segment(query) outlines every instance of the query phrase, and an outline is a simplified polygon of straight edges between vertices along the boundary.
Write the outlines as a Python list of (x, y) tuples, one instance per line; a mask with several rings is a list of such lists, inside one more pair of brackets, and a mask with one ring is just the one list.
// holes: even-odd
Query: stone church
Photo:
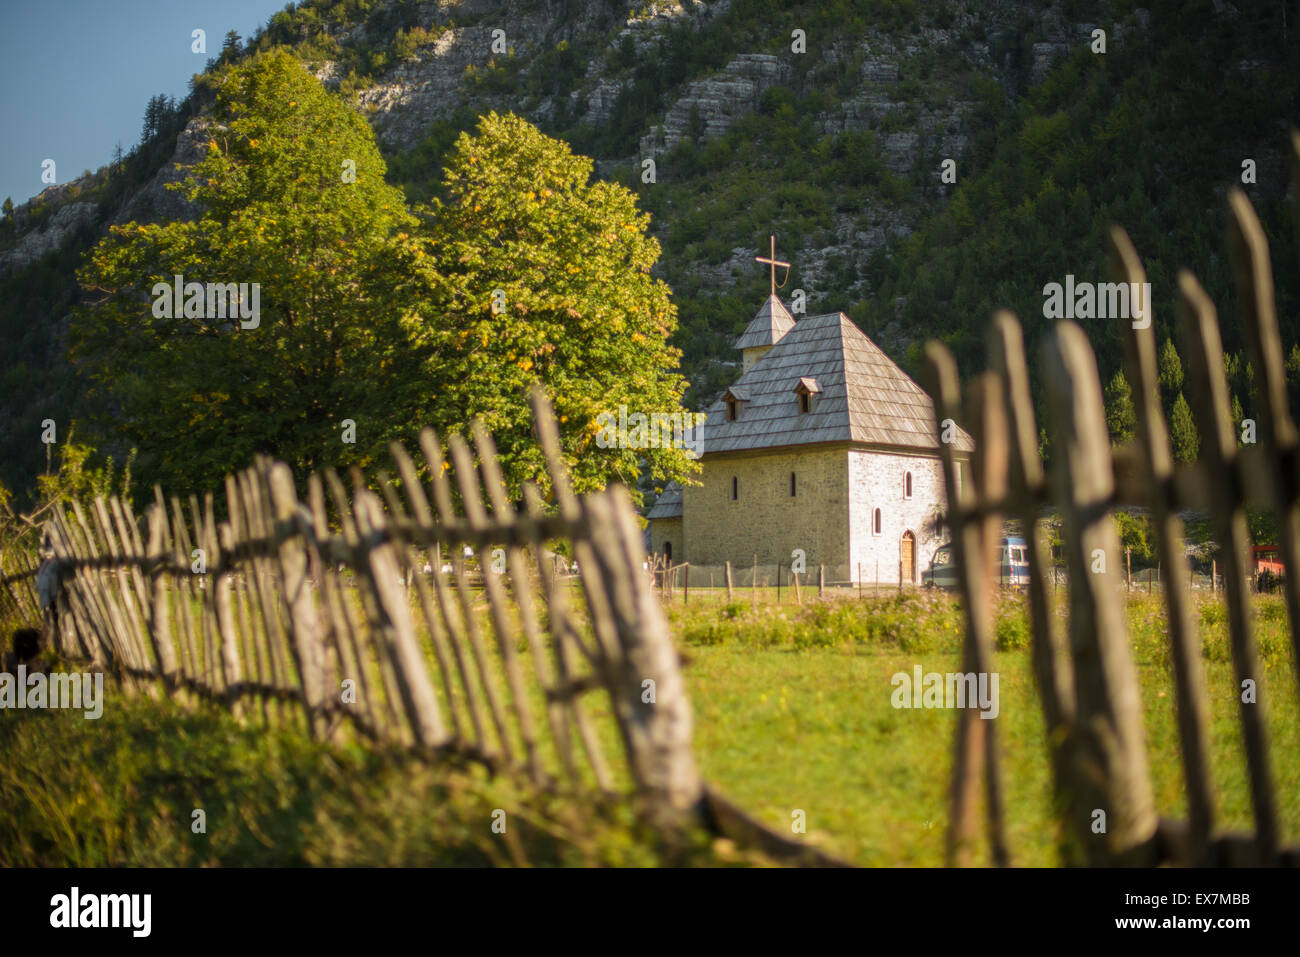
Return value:
[[(931, 398), (842, 312), (806, 317), (796, 322), (774, 290), (734, 346), (742, 355), (742, 375), (707, 411), (701, 444), (699, 485), (668, 486), (648, 513), (650, 550), (673, 561), (710, 575), (730, 561), (739, 579), (757, 560), (766, 575), (778, 561), (789, 570), (795, 549), (804, 551), (808, 581), (816, 581), (818, 566), (825, 566), (826, 582), (916, 583), (947, 534), (939, 527), (947, 501)], [(959, 481), (963, 479), (973, 442), (959, 429), (955, 443)]]

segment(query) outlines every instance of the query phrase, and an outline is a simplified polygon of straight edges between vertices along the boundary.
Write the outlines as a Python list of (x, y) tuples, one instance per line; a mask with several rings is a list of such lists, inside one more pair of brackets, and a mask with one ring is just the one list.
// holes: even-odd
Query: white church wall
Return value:
[[(934, 551), (947, 540), (933, 533), (934, 515), (946, 507), (942, 465), (938, 457), (853, 449), (848, 452), (850, 574), (857, 581), (859, 566), (862, 580), (898, 584), (902, 535), (909, 530), (914, 534), (916, 558), (913, 581), (919, 583), (921, 574), (928, 566)], [(880, 534), (874, 532), (873, 518), (876, 508), (881, 512)], [(911, 498), (905, 497), (905, 475), (910, 472), (912, 477)]]

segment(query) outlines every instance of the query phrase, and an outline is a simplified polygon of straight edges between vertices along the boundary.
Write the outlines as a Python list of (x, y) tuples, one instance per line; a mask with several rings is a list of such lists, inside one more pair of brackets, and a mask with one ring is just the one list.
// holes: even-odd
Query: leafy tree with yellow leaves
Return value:
[(603, 448), (598, 440), (601, 412), (680, 414), (685, 380), (675, 372), (680, 353), (668, 343), (677, 323), (668, 285), (650, 275), (661, 248), (648, 233), (649, 216), (637, 209), (635, 195), (618, 184), (592, 180), (593, 163), (514, 115), (484, 115), (473, 134), (461, 134), (445, 166), (444, 198), (435, 201), (426, 239), (428, 254), (413, 266), (426, 288), (408, 322), (409, 332), (425, 353), (419, 400), (424, 419), (447, 431), (458, 431), (472, 416), (480, 416), (497, 438), (507, 480), (516, 496), (520, 481), (543, 478), (542, 461), (529, 424), (528, 385), (539, 381), (556, 407), (565, 454), (579, 490), (620, 480), (633, 485), (643, 462), (656, 480), (686, 478), (695, 468), (688, 454), (675, 440), (672, 448)]

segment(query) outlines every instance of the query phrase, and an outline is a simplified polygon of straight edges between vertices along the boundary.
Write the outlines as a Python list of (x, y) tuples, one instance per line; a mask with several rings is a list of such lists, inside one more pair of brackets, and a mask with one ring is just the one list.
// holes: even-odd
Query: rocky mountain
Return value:
[[(780, 256), (794, 264), (782, 293), (803, 290), (808, 313), (844, 308), (896, 358), (906, 361), (924, 338), (958, 329), (941, 304), (963, 301), (954, 275), (933, 280), (892, 267), (910, 242), (978, 243), (980, 230), (964, 226), (948, 237), (954, 195), (982, 195), (976, 179), (993, 180), (994, 208), (1041, 200), (1043, 175), (1061, 189), (1053, 163), (1068, 165), (1073, 127), (1097, 127), (1140, 100), (1127, 88), (1141, 77), (1179, 81), (1172, 68), (1152, 66), (1153, 54), (1187, 33), (1190, 54), (1213, 56), (1226, 49), (1244, 83), (1275, 83), (1295, 44), (1261, 45), (1254, 37), (1276, 35), (1274, 7), (1295, 6), (1173, 2), (970, 0), (831, 0), (823, 3), (768, 0), (308, 0), (277, 14), (237, 55), (285, 45), (368, 117), (390, 162), (390, 175), (416, 202), (436, 193), (441, 155), (480, 112), (512, 110), (596, 159), (599, 174), (637, 190), (665, 250), (658, 270), (675, 290), (691, 403), (705, 402), (733, 375), (730, 344), (766, 292), (766, 274), (753, 262), (775, 232)], [(0, 344), (17, 363), (0, 380), (0, 482), (27, 489), (44, 454), (31, 438), (43, 418), (69, 419), (78, 412), (75, 378), (62, 356), (59, 330), (75, 296), (70, 267), (108, 224), (186, 216), (184, 200), (166, 187), (201, 150), (209, 77), (200, 75), (170, 124), (126, 159), (83, 180), (50, 188), (0, 225)], [(1244, 141), (1229, 152), (1257, 160), (1261, 199), (1278, 202), (1285, 193), (1281, 115), (1253, 123), (1240, 119)], [(1087, 66), (1107, 75), (1094, 102), (1071, 104), (1069, 81)], [(1027, 175), (998, 166), (1010, 135), (1035, 168)], [(1075, 170), (1090, 196), (1105, 195), (1104, 174)], [(1010, 298), (1042, 286), (1039, 277), (1027, 274)], [(1188, 217), (1200, 217), (1216, 198), (1209, 194)]]

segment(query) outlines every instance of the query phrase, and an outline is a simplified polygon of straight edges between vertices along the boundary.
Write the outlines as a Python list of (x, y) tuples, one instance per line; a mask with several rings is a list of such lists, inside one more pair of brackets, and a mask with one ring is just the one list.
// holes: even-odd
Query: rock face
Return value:
[[(1089, 42), (1094, 24), (1071, 21), (1059, 1), (1044, 9), (1016, 0), (990, 5), (954, 4), (948, 24), (873, 32), (855, 38), (809, 38), (808, 53), (743, 51), (715, 72), (667, 90), (661, 116), (651, 116), (634, 155), (597, 157), (598, 176), (639, 170), (641, 159), (669, 154), (689, 137), (701, 144), (725, 135), (742, 116), (761, 107), (764, 92), (781, 85), (797, 96), (834, 85), (840, 95), (811, 118), (817, 137), (872, 131), (879, 162), (897, 177), (933, 175), (933, 189), (922, 189), (937, 204), (945, 194), (937, 164), (950, 157), (960, 164), (968, 144), (971, 103), (961, 98), (965, 85), (934, 84), (936, 66), (1005, 77), (1012, 65), (1007, 50), (1031, 11), (1036, 39), (1029, 62), (1019, 65), (1031, 83), (1041, 80), (1056, 59)], [(613, 119), (620, 94), (633, 76), (625, 58), (630, 50), (640, 62), (653, 62), (666, 31), (693, 23), (700, 26), (729, 10), (729, 0), (647, 0), (615, 10), (607, 0), (434, 0), (419, 5), (419, 24), (433, 38), (356, 96), (385, 147), (400, 151), (418, 146), (433, 123), (462, 108), (512, 110), (536, 122), (553, 118), (560, 107), (597, 129)], [(798, 265), (797, 282), (809, 296), (809, 308), (838, 308), (869, 292), (862, 277), (869, 257), (893, 238), (908, 235), (918, 208), (882, 198), (856, 210), (833, 210), (826, 227), (807, 234), (802, 248), (782, 250)], [(113, 223), (191, 218), (196, 211), (179, 192), (166, 189), (203, 155), (207, 120), (193, 119), (179, 137), (174, 155), (147, 185), (110, 216)], [(57, 215), (0, 256), (0, 269), (21, 265), (57, 246), (68, 231), (94, 219), (95, 207), (46, 191)], [(736, 248), (723, 262), (699, 263), (691, 271), (709, 290), (724, 291), (752, 273), (754, 250)], [(552, 87), (541, 58), (564, 42), (583, 45), (586, 72), (562, 94)], [(345, 72), (336, 62), (320, 61), (309, 65), (324, 84), (338, 86)], [(1146, 30), (1150, 15), (1140, 8), (1134, 11), (1129, 29)], [(1122, 42), (1122, 24), (1106, 24), (1108, 45)], [(366, 23), (337, 38), (371, 38)], [(1272, 169), (1275, 157), (1260, 155), (1260, 167)], [(519, 81), (498, 83), (502, 69)], [(671, 229), (671, 219), (655, 223), (657, 229)]]
[(492, 59), (493, 29), (506, 29), (507, 49), (521, 56), (521, 45), (532, 46), (533, 38), (545, 28), (540, 16), (510, 23), (508, 28), (487, 25), (447, 29), (435, 43), (418, 51), (414, 58), (386, 74), (381, 83), (359, 93), (359, 104), (370, 117), (379, 137), (386, 145), (400, 149), (409, 149), (417, 145), (431, 122), (449, 116), (464, 100), (467, 73), (486, 68)]
[(188, 169), (203, 158), (211, 124), (205, 117), (200, 116), (190, 121), (178, 136), (175, 151), (170, 161), (165, 164), (142, 190), (132, 196), (118, 211), (111, 221), (115, 225), (133, 221), (147, 223), (191, 219), (197, 215), (198, 207), (186, 199), (180, 191), (168, 189), (168, 184), (177, 183), (185, 178)]
[[(0, 273), (22, 268), (60, 247), (69, 234), (95, 222), (98, 215), (98, 206), (94, 203), (73, 201), (60, 206), (43, 226), (22, 236), (15, 247), (0, 253)], [(33, 203), (42, 200), (50, 201), (48, 195), (56, 188), (52, 187), (42, 193)], [(15, 212), (21, 217), (21, 207)]]
[(673, 149), (686, 137), (694, 115), (705, 139), (724, 135), (737, 117), (758, 107), (761, 93), (772, 86), (790, 82), (790, 67), (776, 56), (760, 54), (742, 54), (734, 59), (716, 76), (690, 84), (685, 95), (678, 99), (667, 112), (662, 124), (653, 127), (640, 143), (640, 152), (643, 157), (655, 156)]

